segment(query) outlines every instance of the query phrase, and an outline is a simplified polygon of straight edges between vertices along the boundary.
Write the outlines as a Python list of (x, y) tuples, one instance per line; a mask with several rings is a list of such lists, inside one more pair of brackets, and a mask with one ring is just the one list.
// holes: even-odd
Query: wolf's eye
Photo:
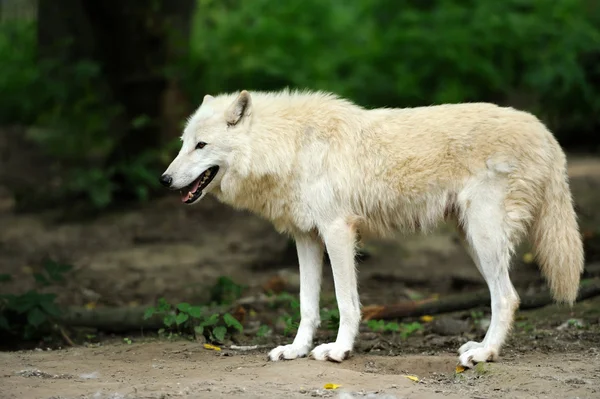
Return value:
[(197, 149), (201, 149), (205, 147), (206, 145), (206, 143), (204, 142), (198, 142), (195, 148)]

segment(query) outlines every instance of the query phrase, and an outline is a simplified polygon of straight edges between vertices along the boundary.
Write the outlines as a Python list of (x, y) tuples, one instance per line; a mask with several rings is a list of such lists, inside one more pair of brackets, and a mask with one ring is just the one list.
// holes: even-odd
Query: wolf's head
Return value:
[(241, 130), (248, 128), (252, 107), (250, 94), (244, 90), (232, 101), (224, 103), (222, 98), (216, 99), (210, 95), (206, 95), (200, 107), (190, 118), (181, 138), (183, 143), (179, 153), (159, 179), (162, 185), (173, 190), (181, 190), (182, 200), (185, 204), (191, 204), (198, 201), (219, 184), (243, 140), (240, 140)]

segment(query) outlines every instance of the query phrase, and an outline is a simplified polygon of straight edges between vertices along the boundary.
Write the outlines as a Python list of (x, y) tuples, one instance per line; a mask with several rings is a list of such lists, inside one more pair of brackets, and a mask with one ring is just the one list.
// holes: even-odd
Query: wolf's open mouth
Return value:
[(202, 173), (193, 183), (186, 187), (180, 190), (182, 202), (190, 204), (196, 201), (202, 194), (202, 190), (207, 187), (214, 178), (219, 170), (219, 166), (213, 166)]

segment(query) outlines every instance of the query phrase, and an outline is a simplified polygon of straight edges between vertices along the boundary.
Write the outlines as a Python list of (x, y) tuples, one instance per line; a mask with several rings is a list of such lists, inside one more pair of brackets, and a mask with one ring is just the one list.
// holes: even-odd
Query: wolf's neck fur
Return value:
[[(351, 118), (357, 118), (363, 108), (355, 106), (349, 102), (326, 93), (316, 95), (299, 92), (286, 93), (282, 92), (275, 95), (267, 93), (252, 93), (252, 111), (249, 130), (240, 134), (240, 145), (229, 163), (228, 169), (221, 182), (221, 187), (214, 192), (219, 200), (236, 208), (252, 211), (273, 222), (279, 231), (290, 231), (298, 227), (292, 219), (301, 207), (301, 186), (303, 179), (312, 178), (314, 171), (306, 171), (311, 158), (326, 156), (327, 148), (342, 139), (339, 133), (349, 121), (340, 119), (341, 110), (356, 107)], [(233, 97), (223, 100), (227, 103), (233, 101)]]

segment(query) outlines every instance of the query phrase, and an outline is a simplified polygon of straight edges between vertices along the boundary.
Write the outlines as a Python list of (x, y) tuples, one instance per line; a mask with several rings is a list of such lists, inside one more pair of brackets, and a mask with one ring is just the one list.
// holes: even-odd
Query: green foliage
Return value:
[(0, 78), (0, 121), (13, 124), (29, 123), (36, 120), (38, 112), (43, 109), (51, 98), (50, 94), (44, 87), (44, 70), (49, 66), (44, 63), (40, 64), (36, 58), (36, 31), (34, 23), (4, 21), (0, 27), (0, 65), (2, 65), (2, 72)]
[(199, 102), (203, 94), (244, 89), (278, 89), (285, 86), (333, 91), (367, 106), (411, 106), (464, 101), (492, 101), (512, 104), (535, 112), (557, 128), (591, 132), (595, 116), (600, 113), (600, 87), (594, 83), (600, 75), (600, 17), (591, 4), (577, 0), (535, 0), (478, 1), (437, 0), (425, 2), (406, 0), (384, 0), (345, 2), (324, 2), (316, 0), (294, 0), (279, 2), (266, 0), (232, 3), (212, 0), (198, 0), (198, 7), (194, 15), (190, 55), (182, 69), (188, 90)]
[(258, 330), (257, 329), (256, 335), (258, 338), (262, 338), (267, 336), (271, 334), (272, 333), (272, 329), (268, 327), (270, 326), (265, 325), (261, 325)]
[(300, 309), (300, 303), (297, 297), (290, 294), (286, 292), (283, 292), (278, 295), (278, 301), (284, 304), (282, 305), (287, 308), (284, 314), (280, 316), (280, 320), (284, 323), (285, 327), (283, 333), (286, 336), (298, 329), (301, 318)]
[(423, 328), (422, 324), (418, 322), (407, 323), (387, 322), (384, 320), (369, 320), (367, 325), (372, 331), (381, 333), (384, 332), (388, 332), (399, 333), (402, 339), (406, 339), (417, 331), (422, 330)]
[(65, 281), (64, 274), (67, 273), (73, 269), (72, 265), (63, 264), (52, 260), (48, 259), (43, 262), (43, 271), (35, 273), (33, 275), (37, 283), (43, 286), (48, 286), (54, 283), (60, 283)]
[[(301, 320), (300, 301), (296, 296), (286, 292), (282, 292), (277, 297), (279, 303), (281, 303), (284, 309), (284, 313), (279, 319), (284, 322), (285, 327), (283, 333), (284, 335), (288, 335), (294, 332), (298, 329)], [(322, 307), (320, 310), (321, 325), (330, 330), (338, 330), (340, 318), (338, 309), (336, 303), (333, 303), (331, 308), (327, 307)]]
[(230, 278), (225, 276), (220, 276), (217, 281), (210, 291), (210, 298), (211, 302), (218, 304), (230, 304), (236, 300), (240, 298), (243, 292), (247, 287), (236, 283)]
[(482, 311), (476, 310), (472, 310), (470, 313), (471, 318), (473, 322), (475, 325), (479, 325), (480, 324), (482, 319), (483, 319), (484, 314)]
[(527, 321), (519, 321), (515, 323), (515, 325), (516, 327), (526, 332), (532, 332), (535, 330), (535, 326), (531, 323)]
[[(343, 2), (339, 1), (297, 0), (282, 1), (258, 0), (239, 2), (197, 0), (188, 47), (181, 58), (156, 73), (175, 76), (194, 104), (199, 104), (204, 94), (244, 89), (277, 90), (285, 87), (332, 91), (365, 106), (414, 106), (467, 101), (489, 101), (510, 105), (533, 112), (544, 120), (561, 140), (594, 140), (600, 112), (600, 16), (593, 2), (576, 0), (463, 0), (380, 0)], [(97, 208), (107, 207), (119, 198), (147, 199), (157, 187), (156, 178), (179, 144), (175, 139), (168, 147), (151, 149), (144, 145), (124, 147), (124, 143), (140, 142), (138, 136), (159, 123), (158, 115), (126, 115), (120, 103), (125, 101), (107, 92), (103, 66), (89, 60), (64, 62), (60, 57), (68, 43), (57, 43), (55, 59), (38, 58), (35, 23), (17, 21), (0, 24), (0, 123), (30, 126), (27, 135), (65, 168), (56, 195), (58, 199), (82, 198)]]
[(339, 320), (340, 322), (339, 308), (335, 307), (331, 309), (327, 308), (322, 308), (320, 312), (321, 321), (321, 325), (330, 330), (337, 330), (339, 327)]
[(147, 308), (144, 315), (144, 319), (158, 316), (162, 317), (163, 323), (165, 327), (160, 333), (168, 332), (170, 337), (174, 334), (181, 335), (185, 334), (195, 337), (203, 336), (209, 340), (215, 342), (223, 342), (226, 338), (227, 334), (231, 334), (236, 331), (243, 332), (243, 325), (229, 313), (212, 313), (208, 314), (205, 307), (192, 305), (184, 302), (174, 305), (167, 302), (164, 298), (160, 298), (156, 306)]
[[(56, 295), (52, 293), (42, 293), (35, 289), (19, 295), (7, 294), (0, 294), (0, 330), (14, 336), (20, 336), (26, 340), (38, 338), (50, 332), (52, 327), (56, 322), (56, 318), (61, 315), (61, 311), (56, 302)], [(40, 272), (34, 274), (35, 282), (42, 288), (65, 281), (64, 274), (72, 270), (72, 266), (46, 259)], [(3, 273), (0, 277), (0, 283), (12, 281), (12, 276)]]
[[(112, 203), (116, 194), (130, 196), (142, 201), (147, 199), (152, 188), (157, 188), (158, 165), (162, 164), (166, 153), (171, 153), (179, 144), (174, 142), (160, 149), (142, 150), (129, 155), (118, 152), (127, 135), (139, 134), (140, 130), (154, 123), (153, 116), (143, 115), (134, 116), (128, 124), (124, 118), (122, 105), (109, 99), (100, 64), (89, 60), (65, 63), (58, 57), (54, 59), (42, 59), (37, 56), (36, 27), (33, 23), (15, 22), (0, 25), (0, 64), (4, 67), (0, 77), (0, 124), (17, 124), (30, 126), (26, 134), (28, 139), (38, 144), (43, 151), (60, 162), (66, 169), (65, 176), (56, 196), (65, 198), (84, 197), (96, 208), (104, 208)], [(61, 55), (65, 47), (59, 43), (56, 47), (56, 53)]]

